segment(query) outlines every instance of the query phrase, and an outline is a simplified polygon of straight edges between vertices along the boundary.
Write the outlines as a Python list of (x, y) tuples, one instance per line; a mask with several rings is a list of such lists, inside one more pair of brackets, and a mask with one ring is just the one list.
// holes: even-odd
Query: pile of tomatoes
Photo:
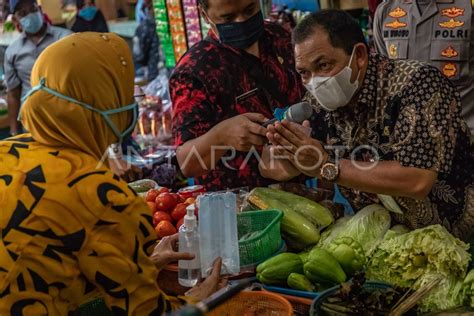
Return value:
[(170, 192), (170, 190), (164, 187), (157, 189), (152, 189), (147, 192), (145, 196), (145, 199), (150, 209), (153, 213), (153, 222), (158, 238), (161, 238), (172, 235), (177, 233), (184, 221), (184, 217), (187, 213), (187, 207), (194, 204), (195, 210), (195, 215), (198, 216), (198, 212), (195, 198), (191, 197), (185, 199), (179, 194)]

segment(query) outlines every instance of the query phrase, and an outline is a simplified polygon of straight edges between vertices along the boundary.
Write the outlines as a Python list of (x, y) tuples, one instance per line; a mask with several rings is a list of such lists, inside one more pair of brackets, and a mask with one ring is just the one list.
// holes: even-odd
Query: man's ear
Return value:
[(358, 43), (355, 47), (355, 56), (354, 56), (356, 60), (357, 66), (360, 70), (366, 67), (368, 63), (368, 58), (369, 54), (367, 45), (366, 45), (362, 43)]

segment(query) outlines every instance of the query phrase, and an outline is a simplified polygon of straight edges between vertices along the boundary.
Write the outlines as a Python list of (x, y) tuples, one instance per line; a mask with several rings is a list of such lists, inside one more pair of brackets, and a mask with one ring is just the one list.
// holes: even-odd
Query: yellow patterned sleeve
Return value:
[(107, 304), (115, 315), (161, 315), (169, 311), (176, 309), (184, 303), (183, 299), (166, 296), (159, 288), (157, 284), (158, 270), (150, 259), (150, 252), (156, 243), (156, 235), (152, 225), (152, 216), (144, 201), (128, 188), (127, 184), (111, 173), (104, 174), (93, 174), (80, 180), (81, 184), (77, 186), (78, 196), (90, 211), (89, 215), (93, 222), (88, 231), (83, 247), (78, 255), (80, 268), (87, 280), (101, 291)]

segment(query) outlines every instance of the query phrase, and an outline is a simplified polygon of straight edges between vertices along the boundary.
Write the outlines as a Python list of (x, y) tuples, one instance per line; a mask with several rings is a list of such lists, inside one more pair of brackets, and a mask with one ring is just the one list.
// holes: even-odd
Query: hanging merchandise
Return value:
[(160, 43), (162, 47), (165, 59), (165, 63), (167, 68), (172, 68), (176, 65), (176, 61), (174, 53), (173, 44), (171, 38), (169, 26), (168, 19), (167, 9), (165, 0), (154, 0), (154, 7), (157, 33), (160, 39)]
[(171, 35), (174, 49), (174, 53), (176, 61), (180, 59), (188, 49), (186, 31), (185, 27), (182, 7), (181, 0), (166, 0), (167, 5), (168, 13)]
[(187, 35), (187, 41), (190, 48), (195, 44), (201, 41), (202, 37), (200, 23), (200, 16), (196, 0), (183, 0), (184, 16), (185, 16)]

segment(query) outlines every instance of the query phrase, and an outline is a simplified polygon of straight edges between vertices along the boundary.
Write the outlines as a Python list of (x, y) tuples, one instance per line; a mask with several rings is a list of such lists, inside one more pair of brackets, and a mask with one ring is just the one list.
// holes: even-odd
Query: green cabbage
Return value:
[(357, 213), (352, 217), (349, 220), (341, 221), (342, 219), (336, 222), (335, 226), (326, 236), (323, 232), (322, 241), (317, 245), (323, 248), (327, 248), (331, 243), (332, 241), (341, 237), (350, 237), (361, 245), (367, 257), (374, 251), (377, 246), (383, 239), (391, 224), (391, 218), (389, 212), (383, 207), (377, 204), (373, 204), (366, 207)]
[(394, 237), (410, 232), (410, 231), (406, 226), (402, 225), (396, 225), (389, 229), (383, 238), (386, 239)]
[(443, 227), (438, 224), (386, 239), (380, 244), (367, 265), (367, 277), (371, 280), (376, 280), (386, 282), (400, 286), (418, 288), (435, 278), (442, 278), (440, 285), (432, 291), (430, 295), (421, 302), (420, 307), (422, 311), (430, 311), (444, 309), (459, 306), (464, 298), (465, 291), (462, 285), (462, 281), (465, 277), (471, 256), (467, 251), (469, 246), (453, 236)]
[[(418, 307), (419, 311), (424, 313), (426, 312), (446, 310), (455, 308), (463, 305), (466, 293), (466, 289), (464, 286), (462, 279), (450, 276), (451, 277), (443, 277), (437, 287), (426, 297), (422, 301), (418, 303)], [(434, 273), (424, 275), (414, 284), (414, 288), (418, 289), (427, 284), (440, 277), (440, 275)]]

